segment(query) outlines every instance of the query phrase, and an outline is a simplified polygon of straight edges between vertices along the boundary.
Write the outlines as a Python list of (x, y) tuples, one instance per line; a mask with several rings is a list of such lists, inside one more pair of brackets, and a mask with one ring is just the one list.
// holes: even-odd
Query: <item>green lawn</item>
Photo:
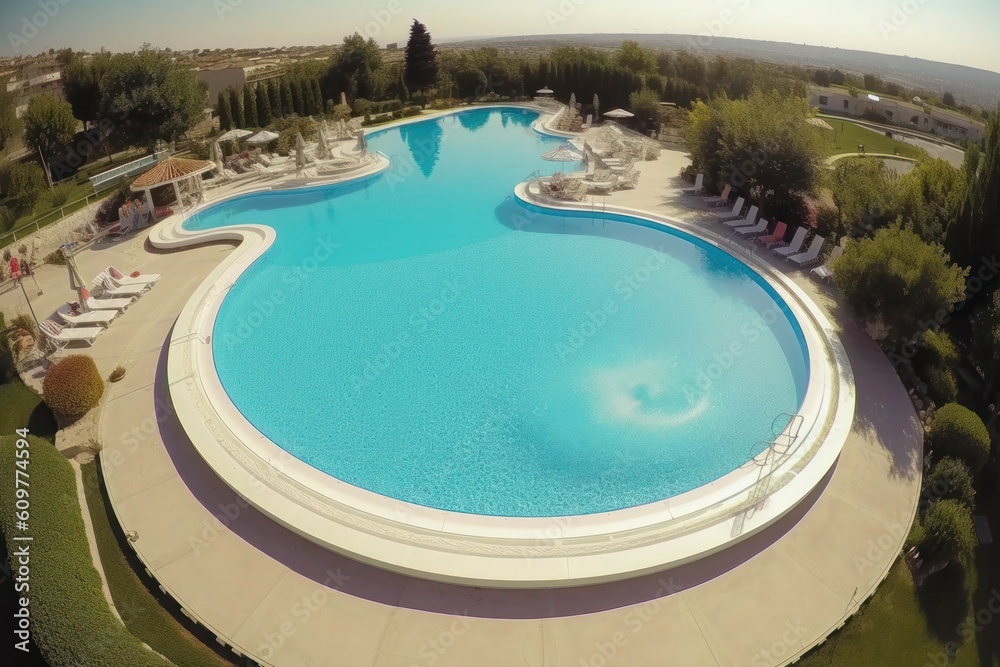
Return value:
[(833, 131), (822, 129), (817, 130), (820, 134), (823, 150), (826, 157), (847, 153), (856, 154), (858, 145), (864, 143), (867, 153), (880, 153), (891, 154), (895, 152), (904, 157), (917, 158), (926, 153), (921, 149), (887, 137), (883, 133), (875, 132), (857, 125), (847, 120), (824, 117), (823, 119), (833, 127)]
[(32, 435), (52, 443), (57, 429), (55, 421), (51, 413), (38, 396), (21, 382), (18, 377), (8, 383), (0, 386), (0, 436), (12, 435), (16, 429), (28, 427)]
[[(176, 604), (157, 590), (155, 595), (136, 573), (137, 561), (130, 563), (123, 551), (115, 519), (106, 503), (95, 462), (81, 466), (88, 508), (94, 529), (102, 564), (115, 605), (131, 633), (176, 664), (194, 667), (237, 664), (221, 658), (215, 651), (192, 635), (163, 605), (169, 605), (176, 610)], [(207, 642), (215, 639), (210, 636), (205, 636)]]

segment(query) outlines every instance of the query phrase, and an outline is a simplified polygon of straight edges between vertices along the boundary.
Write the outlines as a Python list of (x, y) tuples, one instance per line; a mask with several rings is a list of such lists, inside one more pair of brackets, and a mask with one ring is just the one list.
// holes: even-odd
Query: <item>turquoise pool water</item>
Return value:
[(384, 131), (370, 137), (370, 146), (392, 157), (393, 170), (354, 184), (246, 196), (209, 208), (185, 224), (190, 230), (257, 222), (277, 229), (277, 243), (234, 284), (220, 310), (212, 343), (218, 374), (233, 402), (257, 429), (297, 458), (341, 480), (393, 498), (445, 510), (512, 517), (589, 514), (631, 507), (680, 494), (719, 478), (747, 462), (780, 413), (797, 413), (805, 392), (808, 368), (802, 334), (777, 296), (742, 263), (690, 236), (654, 229), (634, 218), (549, 215), (511, 200), (512, 189), (534, 171), (560, 168), (539, 158), (560, 142), (531, 130), (534, 112), (516, 109), (480, 109)]

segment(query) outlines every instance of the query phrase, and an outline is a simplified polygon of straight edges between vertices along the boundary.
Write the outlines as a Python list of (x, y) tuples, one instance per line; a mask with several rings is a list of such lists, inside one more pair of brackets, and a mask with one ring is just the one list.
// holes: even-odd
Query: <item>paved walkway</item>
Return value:
[[(785, 664), (821, 641), (871, 594), (895, 559), (914, 514), (919, 490), (922, 433), (906, 393), (880, 349), (847, 317), (829, 293), (803, 275), (795, 279), (843, 326), (842, 340), (850, 356), (857, 383), (858, 418), (836, 468), (812, 497), (775, 526), (731, 549), (670, 572), (614, 584), (552, 591), (502, 591), (449, 586), (387, 573), (331, 553), (288, 531), (249, 507), (206, 467), (173, 417), (163, 373), (171, 324), (192, 291), (231, 248), (212, 244), (177, 253), (153, 253), (140, 239), (82, 253), (78, 260), (85, 277), (109, 264), (164, 274), (159, 284), (116, 323), (90, 350), (104, 373), (120, 362), (130, 370), (123, 381), (110, 387), (102, 415), (103, 462), (110, 499), (124, 529), (138, 533), (133, 546), (156, 578), (192, 615), (241, 651), (277, 666), (341, 665), (385, 667), (442, 666), (757, 665)], [(685, 156), (666, 152), (659, 162), (644, 163), (641, 189), (612, 195), (616, 204), (649, 209), (695, 222), (707, 218), (699, 199), (680, 195), (678, 173)], [(50, 306), (73, 296), (54, 274), (43, 277)], [(10, 295), (1, 295), (0, 307), (8, 310)]]

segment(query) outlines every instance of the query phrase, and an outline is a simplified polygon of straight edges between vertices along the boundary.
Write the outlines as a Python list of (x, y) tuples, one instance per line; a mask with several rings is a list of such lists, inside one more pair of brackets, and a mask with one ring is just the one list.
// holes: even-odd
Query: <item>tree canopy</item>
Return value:
[(40, 152), (46, 161), (50, 159), (73, 139), (78, 127), (78, 120), (74, 117), (71, 105), (51, 94), (42, 94), (31, 98), (23, 119), (26, 144), (34, 151)]
[(638, 42), (626, 39), (615, 53), (613, 59), (615, 65), (624, 69), (641, 74), (657, 72), (657, 62), (655, 54), (650, 50), (642, 47)]
[(951, 264), (949, 256), (940, 245), (926, 243), (912, 230), (896, 224), (879, 230), (873, 237), (849, 241), (842, 256), (834, 262), (833, 270), (837, 284), (858, 315), (868, 322), (880, 321), (889, 329), (888, 340), (895, 342), (911, 340), (940, 320), (965, 298), (967, 270)]
[(415, 91), (425, 90), (436, 85), (438, 78), (438, 67), (436, 50), (432, 42), (430, 34), (425, 25), (417, 20), (414, 20), (411, 26), (409, 37), (405, 52), (405, 82), (408, 89)]
[(74, 116), (85, 123), (95, 123), (101, 118), (101, 80), (108, 69), (111, 59), (111, 53), (95, 54), (87, 60), (78, 54), (73, 57), (64, 69), (62, 77), (65, 97), (72, 107)]
[(16, 100), (14, 95), (7, 91), (7, 77), (0, 77), (0, 151), (4, 150), (11, 139), (18, 136), (20, 132), (20, 122), (16, 115)]
[(326, 75), (325, 88), (331, 91), (345, 91), (351, 100), (359, 98), (372, 99), (376, 87), (375, 76), (382, 64), (382, 53), (378, 43), (372, 38), (366, 39), (358, 32), (344, 38), (343, 43)]

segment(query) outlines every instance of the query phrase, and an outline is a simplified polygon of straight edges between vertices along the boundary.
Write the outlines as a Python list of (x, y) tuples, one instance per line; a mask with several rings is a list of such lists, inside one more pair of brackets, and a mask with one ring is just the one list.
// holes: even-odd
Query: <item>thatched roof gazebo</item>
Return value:
[(150, 210), (154, 210), (152, 194), (152, 189), (172, 184), (176, 200), (178, 205), (184, 206), (181, 184), (186, 185), (188, 193), (203, 192), (200, 175), (218, 167), (213, 161), (188, 159), (169, 157), (135, 179), (131, 186), (131, 190), (135, 192), (143, 191), (149, 203)]

